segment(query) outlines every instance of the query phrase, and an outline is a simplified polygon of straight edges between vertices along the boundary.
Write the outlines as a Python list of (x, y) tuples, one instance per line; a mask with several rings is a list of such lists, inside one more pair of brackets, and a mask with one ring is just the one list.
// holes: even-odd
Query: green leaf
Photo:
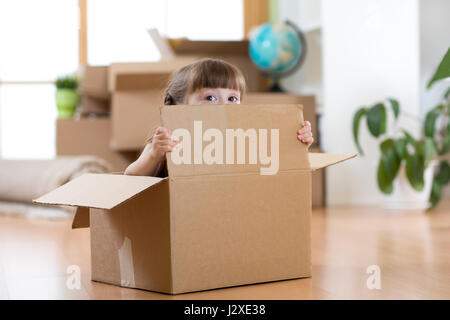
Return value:
[(435, 149), (434, 144), (434, 140), (431, 138), (426, 137), (425, 140), (418, 141), (416, 144), (415, 149), (415, 153), (419, 158), (420, 160), (424, 162), (424, 163), (425, 168), (428, 164), (428, 163), (432, 158), (434, 154)]
[(428, 89), (437, 81), (450, 77), (450, 47), (449, 47), (445, 55), (441, 61), (436, 71), (431, 79), (428, 83), (427, 85), (427, 89)]
[(390, 98), (388, 98), (389, 103), (390, 102), (392, 110), (394, 114), (396, 121), (399, 115), (400, 109), (399, 103), (396, 99)]
[(437, 109), (433, 109), (428, 112), (427, 112), (424, 124), (424, 133), (426, 137), (428, 137), (433, 138), (435, 133), (435, 125), (436, 121), (440, 114), (440, 111)]
[(383, 141), (380, 145), (381, 152), (382, 152), (378, 167), (377, 174), (377, 179), (378, 185), (381, 191), (387, 194), (393, 193), (393, 182), (398, 172), (400, 165), (401, 159), (397, 155), (395, 145), (395, 141), (389, 138)]
[(384, 154), (383, 155), (381, 161), (388, 181), (392, 182), (395, 178), (397, 174), (400, 167), (400, 159), (398, 158), (394, 148), (393, 148), (389, 150)]
[(395, 141), (394, 143), (396, 152), (399, 159), (404, 159), (406, 154), (406, 145), (407, 143), (406, 138), (400, 138), (396, 140)]
[(417, 191), (422, 191), (424, 187), (424, 164), (422, 160), (415, 154), (412, 155), (408, 154), (406, 156), (406, 172), (408, 180), (413, 188)]
[(377, 178), (378, 186), (381, 191), (386, 194), (391, 194), (393, 191), (393, 186), (391, 178), (390, 180), (384, 168), (384, 167), (382, 158), (381, 158), (378, 165), (377, 174)]
[(441, 198), (442, 194), (442, 188), (441, 184), (437, 181), (436, 176), (435, 179), (433, 181), (430, 195), (429, 199), (430, 205), (429, 210), (434, 209), (439, 202)]
[(410, 144), (415, 147), (416, 143), (416, 141), (409, 132), (405, 131), (407, 130), (402, 129), (403, 132), (405, 136), (406, 140), (406, 142)]
[(425, 150), (424, 151), (425, 159), (424, 157), (425, 162), (424, 166), (427, 167), (429, 162), (430, 161), (431, 161), (435, 153), (436, 148), (435, 147), (435, 143), (434, 139), (430, 138), (426, 137), (428, 138), (425, 138), (424, 145)]
[(359, 143), (359, 139), (358, 138), (360, 122), (361, 118), (365, 115), (367, 111), (365, 107), (361, 107), (355, 114), (353, 120), (353, 135), (354, 141), (360, 154), (363, 155), (363, 151)]
[(380, 149), (382, 153), (386, 153), (387, 152), (393, 148), (395, 147), (394, 140), (391, 138), (389, 138), (385, 140), (380, 144)]
[(443, 186), (447, 185), (449, 183), (450, 179), (450, 166), (448, 162), (446, 161), (441, 161), (439, 165), (439, 168), (437, 174), (435, 175), (435, 179)]
[(369, 109), (367, 112), (366, 118), (368, 127), (370, 132), (374, 137), (378, 137), (386, 132), (386, 112), (385, 107), (382, 103), (378, 103)]

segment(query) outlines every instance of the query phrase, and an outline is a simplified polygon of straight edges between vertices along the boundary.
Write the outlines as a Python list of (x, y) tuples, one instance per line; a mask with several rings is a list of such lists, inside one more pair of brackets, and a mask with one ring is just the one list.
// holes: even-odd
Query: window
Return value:
[(78, 0), (0, 0), (0, 82), (0, 148), (0, 155), (4, 158), (52, 158), (55, 154), (55, 130), (56, 108), (54, 100), (54, 87), (51, 82), (59, 75), (74, 72), (78, 63)]
[(87, 4), (88, 60), (89, 64), (96, 65), (107, 65), (113, 62), (126, 62), (137, 61), (141, 62), (158, 60), (160, 56), (147, 31), (149, 28), (157, 28), (160, 30), (164, 28), (165, 14), (166, 6), (165, 1), (133, 0), (88, 0)]
[(157, 28), (162, 35), (174, 38), (186, 37), (195, 40), (239, 40), (243, 38), (243, 0), (163, 0), (88, 0), (87, 12), (88, 48), (88, 60), (91, 65), (107, 65), (113, 62), (156, 61), (160, 59), (160, 54), (146, 31), (151, 28)]
[(54, 84), (4, 84), (0, 86), (1, 117), (0, 122), (1, 134), (2, 158), (23, 159), (32, 158), (39, 159), (52, 158), (55, 154), (55, 121), (57, 114), (54, 98), (55, 92)]
[[(57, 115), (55, 100), (55, 89), (53, 82), (57, 76), (75, 72), (78, 66), (79, 56), (78, 32), (79, 20), (79, 0), (0, 0), (0, 157), (10, 159), (51, 158), (55, 157), (55, 122)], [(243, 0), (87, 0), (87, 41), (88, 63), (92, 65), (107, 65), (112, 62), (155, 61), (161, 57), (146, 30), (156, 27), (162, 35), (170, 37), (185, 37), (196, 40), (238, 40), (243, 38)]]
[(243, 8), (243, 0), (192, 0), (188, 1), (182, 0), (167, 0), (168, 23), (165, 34), (172, 38), (185, 37), (195, 40), (242, 40), (244, 35)]

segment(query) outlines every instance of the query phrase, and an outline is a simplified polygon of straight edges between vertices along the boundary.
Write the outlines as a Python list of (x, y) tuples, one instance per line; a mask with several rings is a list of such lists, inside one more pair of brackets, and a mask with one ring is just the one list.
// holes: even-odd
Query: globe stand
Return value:
[(280, 93), (285, 92), (280, 85), (279, 78), (274, 78), (276, 79), (272, 79), (272, 84), (270, 88), (269, 87), (268, 92), (276, 92)]

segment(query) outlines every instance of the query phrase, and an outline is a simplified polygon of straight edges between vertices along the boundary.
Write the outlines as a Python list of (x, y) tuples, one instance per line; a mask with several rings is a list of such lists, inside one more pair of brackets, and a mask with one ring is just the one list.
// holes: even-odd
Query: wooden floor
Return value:
[[(390, 211), (380, 208), (332, 208), (314, 211), (312, 223), (313, 278), (275, 282), (172, 296), (139, 290), (123, 288), (90, 281), (89, 229), (70, 230), (70, 221), (49, 221), (0, 215), (0, 299), (230, 299), (437, 299), (450, 299), (450, 203), (445, 203), (434, 213), (399, 211)], [(82, 273), (81, 290), (69, 290), (66, 285), (67, 276), (66, 270), (69, 265), (79, 265)], [(366, 270), (369, 265), (379, 265), (381, 272), (381, 289), (368, 290), (366, 282), (368, 277)]]

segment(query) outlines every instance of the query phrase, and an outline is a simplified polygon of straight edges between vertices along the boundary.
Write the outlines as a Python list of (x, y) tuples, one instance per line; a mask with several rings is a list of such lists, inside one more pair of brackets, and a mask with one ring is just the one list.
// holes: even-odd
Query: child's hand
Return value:
[(298, 130), (297, 134), (300, 141), (308, 145), (308, 148), (314, 141), (314, 139), (312, 135), (311, 129), (311, 125), (309, 121), (304, 121), (302, 129)]
[(170, 130), (164, 127), (160, 127), (156, 129), (156, 130), (152, 138), (151, 144), (152, 146), (152, 156), (156, 158), (162, 158), (166, 152), (171, 152), (178, 143), (177, 139), (172, 139)]

